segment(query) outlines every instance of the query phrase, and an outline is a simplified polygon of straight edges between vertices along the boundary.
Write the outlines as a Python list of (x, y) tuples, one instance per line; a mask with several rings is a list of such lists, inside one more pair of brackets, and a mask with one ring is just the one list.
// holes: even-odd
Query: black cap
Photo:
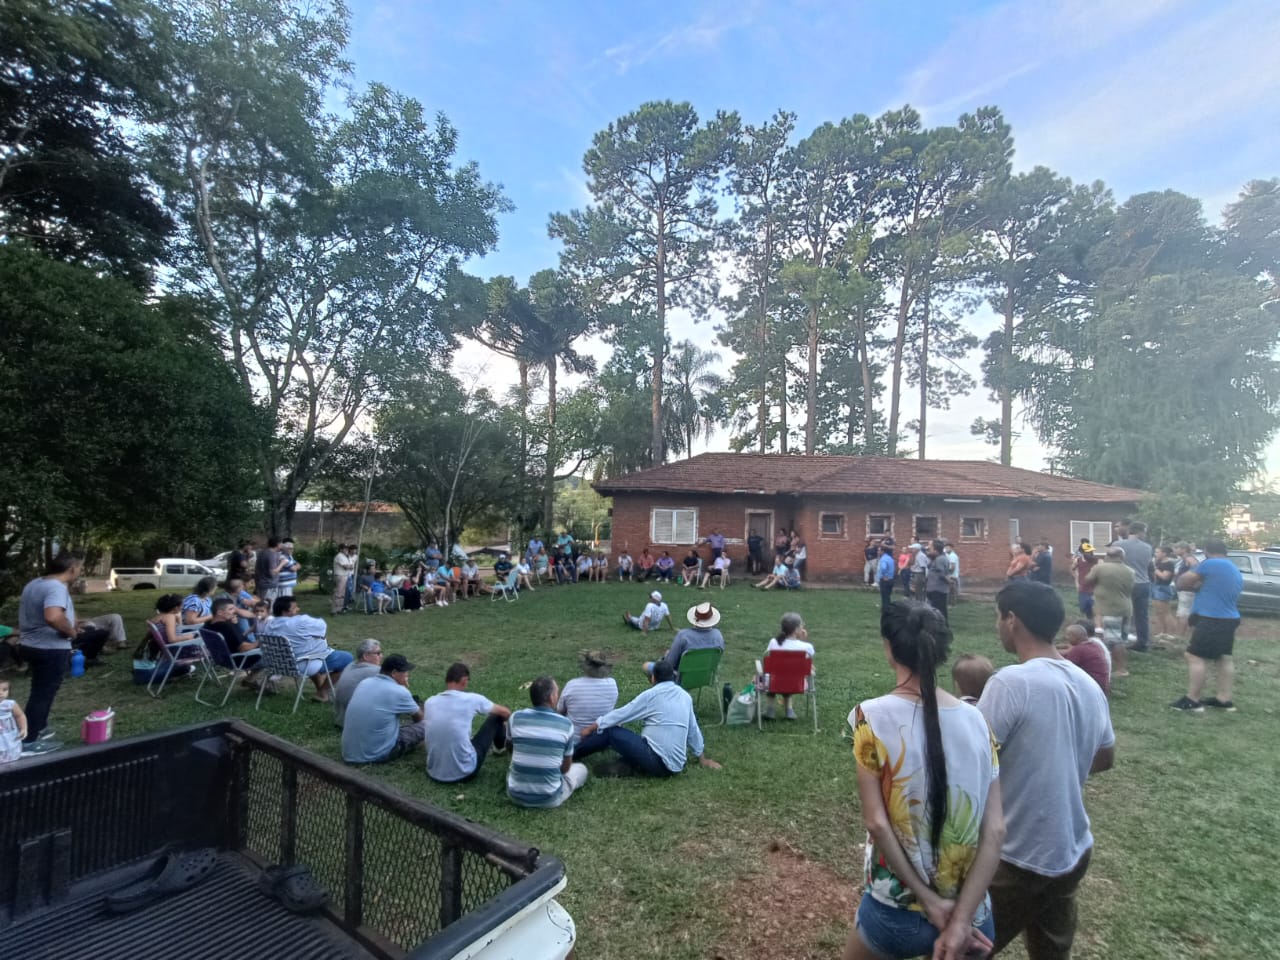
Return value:
[(390, 674), (396, 672), (407, 672), (414, 669), (415, 665), (411, 663), (402, 655), (394, 654), (385, 657), (381, 665), (381, 672), (384, 674)]

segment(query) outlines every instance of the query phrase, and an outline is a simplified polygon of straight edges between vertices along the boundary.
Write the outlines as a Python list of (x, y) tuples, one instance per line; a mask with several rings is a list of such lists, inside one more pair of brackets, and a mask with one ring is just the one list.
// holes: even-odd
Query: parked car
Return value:
[(1280, 614), (1280, 553), (1268, 551), (1251, 551), (1229, 550), (1228, 557), (1242, 572), (1244, 584), (1238, 604), (1240, 612)]
[(228, 550), (220, 553), (211, 559), (198, 561), (212, 570), (214, 574), (220, 581), (225, 580), (231, 555), (236, 551)]
[(111, 568), (107, 589), (116, 590), (131, 590), (154, 589), (170, 592), (189, 592), (201, 578), (209, 576), (217, 577), (216, 572), (201, 562), (180, 558), (163, 558), (155, 562), (154, 568)]

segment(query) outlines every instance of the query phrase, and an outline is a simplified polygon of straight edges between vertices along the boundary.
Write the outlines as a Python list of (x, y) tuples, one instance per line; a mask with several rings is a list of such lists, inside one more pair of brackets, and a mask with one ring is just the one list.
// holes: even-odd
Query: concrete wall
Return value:
[(1001, 579), (1009, 562), (1011, 519), (1017, 519), (1020, 537), (1032, 543), (1045, 538), (1055, 549), (1055, 575), (1065, 581), (1073, 544), (1070, 525), (1072, 521), (1113, 522), (1133, 512), (1133, 504), (1068, 504), (998, 501), (978, 503), (947, 503), (944, 498), (905, 499), (838, 497), (785, 497), (643, 494), (618, 494), (613, 497), (613, 545), (615, 554), (625, 547), (634, 555), (647, 545), (655, 554), (667, 548), (677, 558), (686, 553), (689, 544), (654, 543), (651, 538), (651, 509), (696, 509), (698, 538), (717, 529), (729, 539), (727, 550), (737, 570), (745, 570), (748, 514), (769, 518), (773, 532), (780, 526), (799, 529), (808, 546), (808, 573), (811, 578), (828, 580), (859, 579), (862, 569), (862, 551), (872, 523), (883, 517), (898, 544), (911, 542), (934, 519), (933, 536), (952, 540), (960, 559), (963, 578)]

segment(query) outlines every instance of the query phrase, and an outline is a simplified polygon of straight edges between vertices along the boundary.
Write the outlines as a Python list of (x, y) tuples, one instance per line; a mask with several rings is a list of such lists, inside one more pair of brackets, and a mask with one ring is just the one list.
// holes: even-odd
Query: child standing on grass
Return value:
[(953, 688), (962, 701), (976, 705), (988, 681), (995, 671), (993, 663), (988, 658), (974, 654), (964, 654), (958, 657), (952, 669)]
[(10, 698), (10, 681), (0, 679), (0, 763), (7, 763), (19, 759), (22, 754), (22, 742), (27, 735), (28, 728), (25, 714), (15, 701)]

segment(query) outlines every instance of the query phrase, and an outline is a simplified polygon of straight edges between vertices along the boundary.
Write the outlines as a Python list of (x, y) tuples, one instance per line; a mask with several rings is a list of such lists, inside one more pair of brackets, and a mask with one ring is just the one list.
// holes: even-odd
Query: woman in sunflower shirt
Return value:
[(867, 831), (863, 895), (843, 960), (915, 957), (928, 954), (945, 959), (988, 956), (995, 931), (986, 890), (999, 861), (1004, 831), (995, 743), (981, 712), (937, 687), (937, 671), (947, 660), (952, 634), (938, 612), (924, 604), (897, 601), (882, 612), (881, 634), (898, 683), (888, 695), (862, 702), (850, 713), (861, 803)]

